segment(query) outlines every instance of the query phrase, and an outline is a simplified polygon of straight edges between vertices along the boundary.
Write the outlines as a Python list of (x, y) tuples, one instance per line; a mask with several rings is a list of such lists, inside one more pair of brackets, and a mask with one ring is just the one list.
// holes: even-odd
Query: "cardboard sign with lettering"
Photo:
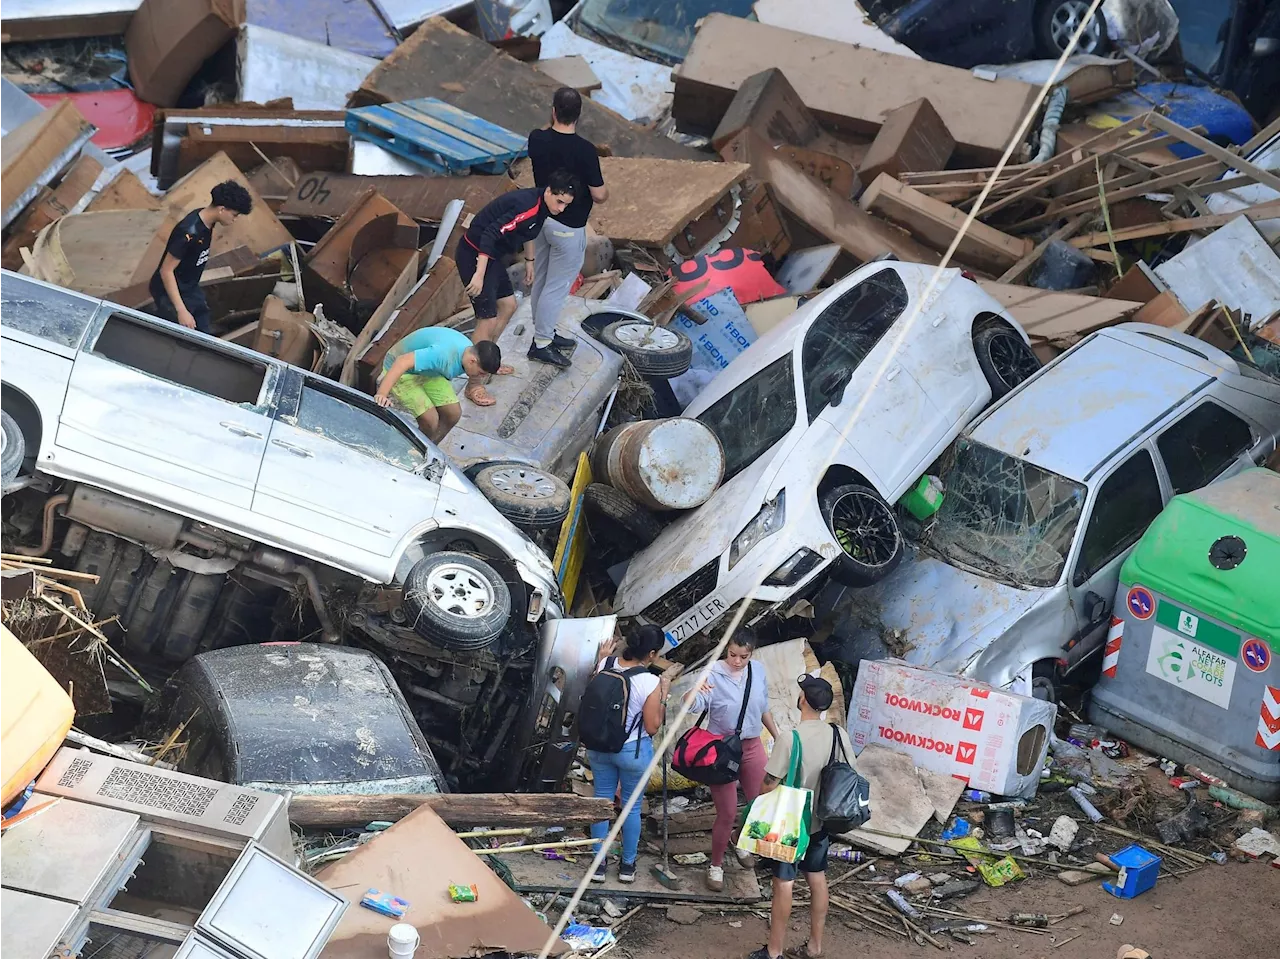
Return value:
[(848, 712), (847, 728), (856, 753), (872, 742), (909, 754), (918, 766), (966, 780), (972, 787), (1006, 796), (1033, 796), (1039, 783), (1056, 714), (1053, 704), (943, 673), (918, 668), (897, 660), (862, 661)]

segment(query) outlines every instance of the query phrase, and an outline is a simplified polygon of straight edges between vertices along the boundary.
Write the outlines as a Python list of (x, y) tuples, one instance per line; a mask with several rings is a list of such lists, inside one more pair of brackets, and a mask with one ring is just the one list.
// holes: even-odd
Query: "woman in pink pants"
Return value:
[[(716, 807), (716, 817), (712, 832), (712, 855), (707, 877), (708, 889), (717, 892), (722, 891), (724, 882), (723, 861), (736, 827), (739, 785), (749, 805), (761, 792), (768, 755), (760, 738), (762, 727), (776, 738), (778, 733), (768, 705), (768, 681), (762, 664), (750, 662), (756, 641), (750, 629), (740, 628), (729, 642), (724, 659), (714, 664), (707, 681), (696, 691), (693, 710), (709, 712), (707, 730), (713, 734), (726, 736), (738, 731), (744, 749), (738, 781), (710, 788)], [(755, 858), (734, 848), (743, 867), (751, 867)]]

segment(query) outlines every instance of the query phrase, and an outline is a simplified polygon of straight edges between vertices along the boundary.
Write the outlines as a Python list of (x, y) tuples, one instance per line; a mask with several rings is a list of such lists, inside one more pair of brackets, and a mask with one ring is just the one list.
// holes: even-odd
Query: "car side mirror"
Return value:
[(1109, 612), (1109, 605), (1103, 597), (1089, 590), (1084, 597), (1085, 609), (1090, 624), (1095, 625), (1102, 622), (1107, 616)]
[(842, 401), (844, 391), (851, 379), (851, 370), (845, 369), (832, 371), (820, 382), (819, 386), (830, 406), (839, 406)]

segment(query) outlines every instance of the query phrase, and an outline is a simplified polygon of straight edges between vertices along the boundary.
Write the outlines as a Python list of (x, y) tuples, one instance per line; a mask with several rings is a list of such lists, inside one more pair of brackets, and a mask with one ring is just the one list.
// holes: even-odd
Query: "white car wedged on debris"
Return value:
[[(804, 305), (785, 322), (764, 336), (704, 389), (683, 414), (711, 426), (725, 448), (725, 482), (709, 501), (667, 527), (653, 544), (633, 557), (617, 593), (616, 612), (663, 627), (676, 645), (708, 628), (745, 599), (752, 603), (744, 621), (748, 625), (821, 584), (827, 573), (845, 584), (867, 586), (887, 576), (903, 557), (903, 541), (894, 506), (976, 414), (1040, 368), (1023, 331), (998, 303), (958, 269), (945, 270), (908, 335), (894, 353), (894, 341), (927, 286), (933, 267), (892, 261), (869, 262)], [(850, 419), (864, 394), (867, 399), (855, 421)], [(887, 361), (885, 376), (875, 384), (876, 371)]]

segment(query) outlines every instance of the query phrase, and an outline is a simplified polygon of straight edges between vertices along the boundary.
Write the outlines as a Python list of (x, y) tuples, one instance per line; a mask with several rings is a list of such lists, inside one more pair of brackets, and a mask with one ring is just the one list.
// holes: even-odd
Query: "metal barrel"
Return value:
[(707, 501), (721, 483), (724, 471), (724, 450), (713, 430), (696, 420), (685, 417), (629, 423), (613, 428), (598, 439), (591, 453), (592, 473), (599, 481), (607, 482), (647, 508), (662, 511), (691, 509)]

